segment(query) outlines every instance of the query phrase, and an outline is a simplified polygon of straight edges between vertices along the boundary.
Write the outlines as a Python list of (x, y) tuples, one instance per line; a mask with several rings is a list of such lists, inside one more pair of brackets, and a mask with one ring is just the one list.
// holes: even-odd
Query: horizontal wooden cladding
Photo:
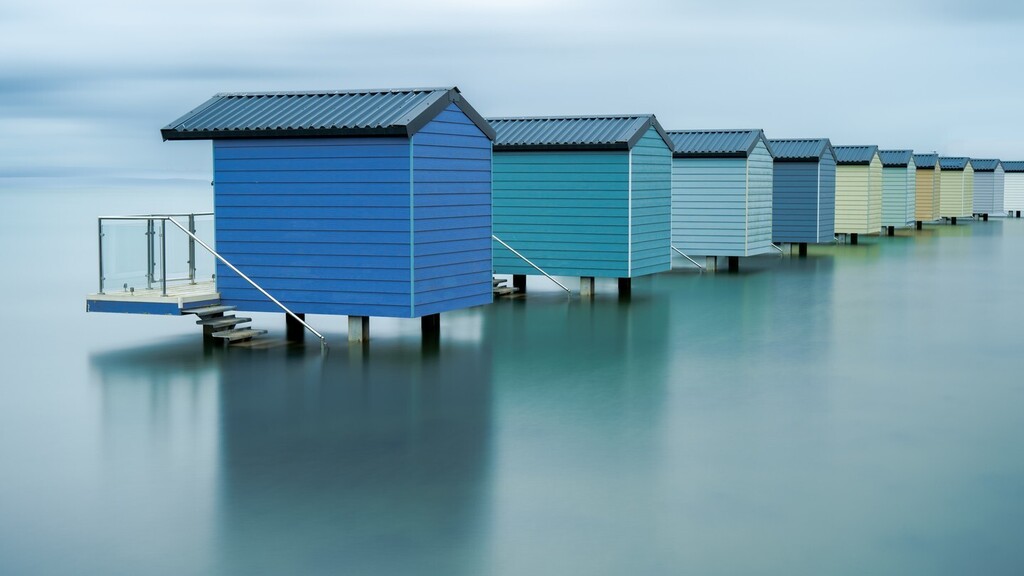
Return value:
[(916, 181), (913, 176), (914, 172), (913, 167), (882, 167), (882, 213), (881, 226), (887, 226), (902, 227), (914, 221), (913, 204), (908, 201), (908, 195), (914, 195), (913, 189), (916, 185)]
[[(491, 143), (456, 105), (452, 104), (413, 137), (413, 191), (414, 241), (412, 311), (418, 316), (492, 302), (492, 286), (491, 224), (492, 216), (491, 184), (492, 180)], [(487, 198), (472, 205), (466, 203), (466, 193)], [(463, 156), (466, 150), (472, 150), (471, 159)], [(419, 249), (428, 246), (433, 255)]]
[[(293, 183), (269, 182), (232, 183), (216, 182), (216, 192), (217, 196), (226, 195), (263, 196), (270, 195), (303, 197), (307, 195), (398, 195), (408, 199), (410, 190), (408, 177), (404, 182), (379, 182), (375, 183), (355, 182), (307, 182), (300, 185)], [(423, 193), (442, 192), (446, 194), (480, 194), (481, 182), (442, 183), (418, 182), (416, 186), (418, 192)]]
[[(247, 195), (243, 194), (219, 195), (215, 198), (215, 208), (259, 208), (268, 210), (280, 208), (340, 208), (356, 210), (379, 208), (395, 208), (409, 210), (409, 195), (407, 189), (404, 194), (310, 194), (277, 196), (273, 195)], [(443, 195), (429, 194), (416, 197), (417, 208), (472, 206), (490, 206), (490, 194), (476, 192)]]
[(919, 170), (916, 171), (915, 184), (916, 188), (915, 219), (924, 222), (932, 221), (939, 218), (939, 182), (937, 176), (942, 173), (931, 170)]
[(630, 244), (631, 254), (629, 274), (633, 277), (671, 270), (671, 200), (672, 164), (671, 151), (652, 126), (639, 141), (630, 155), (631, 167), (630, 211), (632, 218)]
[[(404, 220), (408, 229), (409, 210), (407, 206), (387, 207), (305, 207), (283, 206), (231, 206), (232, 219), (266, 219), (294, 221), (300, 225), (307, 220), (332, 220), (336, 221), (357, 220)], [(413, 215), (418, 219), (459, 218), (479, 216), (489, 216), (492, 211), (489, 203), (474, 204), (453, 204), (437, 206), (429, 205), (422, 207), (418, 201)], [(336, 229), (358, 229), (347, 227), (346, 222), (338, 222)]]
[[(349, 315), (381, 317), (408, 318), (412, 317), (410, 299), (406, 295), (404, 305), (371, 304), (363, 303), (340, 303), (316, 301), (310, 298), (302, 299), (289, 298), (282, 301), (295, 313), (309, 314), (338, 315)], [(222, 292), (222, 304), (237, 307), (237, 312), (259, 312), (280, 313), (281, 309), (254, 290), (246, 291), (238, 291), (232, 290), (227, 293)], [(310, 297), (315, 298), (319, 295), (313, 292)]]
[[(283, 254), (306, 255), (324, 255), (409, 256), (409, 242), (391, 244), (359, 242), (348, 243), (304, 242), (295, 243), (271, 241), (229, 241), (221, 239), (217, 242), (219, 251), (235, 254)], [(417, 255), (427, 255), (464, 252), (475, 249), (479, 246), (480, 238), (469, 240), (452, 240), (416, 243), (415, 250)]]
[(1024, 173), (1007, 173), (1004, 177), (1004, 209), (1008, 211), (1024, 211)]

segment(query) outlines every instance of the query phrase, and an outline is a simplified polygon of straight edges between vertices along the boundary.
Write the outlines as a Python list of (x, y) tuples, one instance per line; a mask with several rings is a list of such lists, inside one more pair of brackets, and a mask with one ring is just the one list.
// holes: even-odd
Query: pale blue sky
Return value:
[(210, 148), (208, 142), (162, 143), (158, 129), (217, 92), (457, 85), (483, 115), (576, 114), (654, 112), (666, 128), (764, 128), (770, 137), (828, 137), (838, 144), (874, 144), (959, 155), (1024, 159), (1022, 81), (1018, 61), (1024, 50), (1024, 6), (1014, 2), (907, 2), (894, 7), (877, 0), (846, 3), (735, 0), (727, 3), (658, 1), (502, 0), (491, 2), (465, 0), (345, 2), (290, 1), (79, 2), (6, 0), (0, 10), (0, 187), (8, 189), (35, 184), (39, 177), (59, 176), (67, 182), (175, 178), (210, 180)]

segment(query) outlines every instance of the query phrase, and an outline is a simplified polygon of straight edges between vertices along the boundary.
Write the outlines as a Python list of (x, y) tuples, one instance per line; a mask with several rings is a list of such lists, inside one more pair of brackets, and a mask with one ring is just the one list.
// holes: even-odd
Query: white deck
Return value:
[(181, 283), (167, 286), (167, 296), (162, 295), (160, 288), (137, 290), (133, 293), (120, 290), (115, 291), (111, 290), (103, 294), (90, 294), (86, 299), (94, 301), (132, 302), (141, 303), (176, 304), (181, 308), (190, 303), (214, 300), (219, 300), (220, 296), (216, 289), (215, 281), (207, 281), (194, 284)]

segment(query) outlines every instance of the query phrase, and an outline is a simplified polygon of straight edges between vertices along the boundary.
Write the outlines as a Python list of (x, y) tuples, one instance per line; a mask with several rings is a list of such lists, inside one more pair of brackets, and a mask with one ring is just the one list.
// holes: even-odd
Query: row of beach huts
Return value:
[(580, 294), (593, 295), (595, 278), (618, 278), (620, 292), (629, 293), (632, 278), (670, 270), (674, 254), (683, 265), (714, 269), (722, 257), (735, 270), (740, 258), (769, 253), (785, 245), (805, 256), (808, 245), (846, 241), (855, 245), (862, 235), (894, 234), (897, 229), (973, 217), (1018, 216), (1024, 209), (1024, 163), (950, 156), (868, 145), (835, 145), (827, 138), (770, 139), (759, 129), (665, 130), (653, 114), (557, 117), (482, 117), (455, 88), (357, 91), (219, 94), (162, 130), (164, 140), (213, 140), (214, 224), (218, 265), (213, 287), (197, 294), (193, 277), (188, 298), (163, 285), (159, 296), (104, 290), (102, 222), (100, 292), (87, 298), (89, 311), (196, 314), (210, 337), (244, 341), (262, 332), (231, 323), (234, 311), (287, 312), (289, 326), (305, 324), (305, 314), (349, 315), (349, 340), (366, 340), (370, 316), (423, 318), (424, 334), (437, 334), (440, 313), (493, 302), (494, 274), (513, 276), (513, 290), (525, 290), (525, 276), (580, 277)]

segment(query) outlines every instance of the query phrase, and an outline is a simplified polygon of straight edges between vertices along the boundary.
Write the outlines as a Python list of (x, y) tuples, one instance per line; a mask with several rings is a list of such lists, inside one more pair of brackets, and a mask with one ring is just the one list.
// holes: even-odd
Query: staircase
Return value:
[(494, 296), (509, 296), (514, 294), (519, 291), (517, 288), (505, 286), (507, 281), (508, 280), (495, 278), (492, 275), (492, 289)]
[(225, 315), (225, 313), (235, 310), (236, 306), (213, 305), (196, 308), (183, 309), (182, 314), (194, 314), (200, 318), (195, 323), (203, 326), (204, 338), (222, 339), (230, 344), (248, 341), (257, 336), (267, 334), (267, 330), (260, 330), (240, 325), (249, 323), (253, 319), (244, 317), (237, 317), (233, 315)]

